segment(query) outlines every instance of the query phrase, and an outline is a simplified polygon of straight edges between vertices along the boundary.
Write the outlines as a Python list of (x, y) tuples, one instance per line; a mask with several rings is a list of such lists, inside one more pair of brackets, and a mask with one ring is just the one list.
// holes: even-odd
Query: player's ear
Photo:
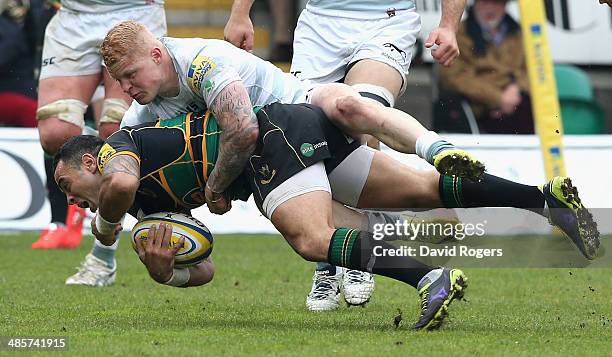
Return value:
[(94, 173), (97, 171), (97, 160), (93, 155), (89, 153), (85, 153), (82, 157), (82, 163), (89, 172)]
[(158, 47), (152, 47), (150, 51), (150, 54), (152, 59), (155, 64), (160, 64), (161, 62), (162, 56), (162, 52), (160, 48)]

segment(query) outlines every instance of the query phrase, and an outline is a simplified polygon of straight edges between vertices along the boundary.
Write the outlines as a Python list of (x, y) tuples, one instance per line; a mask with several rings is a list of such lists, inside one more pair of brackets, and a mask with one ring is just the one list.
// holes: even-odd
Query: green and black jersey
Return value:
[[(217, 122), (212, 115), (196, 116), (192, 112), (170, 119), (123, 128), (109, 137), (98, 154), (98, 164), (100, 171), (104, 172), (104, 166), (113, 158), (119, 155), (130, 155), (140, 162), (140, 186), (137, 192), (135, 202), (135, 212), (139, 207), (145, 214), (162, 211), (181, 211), (198, 207), (205, 203), (204, 192), (205, 184), (217, 160), (220, 134)], [(238, 179), (226, 192), (229, 198), (246, 200), (251, 193), (243, 179)]]
[[(172, 118), (122, 129), (109, 137), (98, 155), (98, 165), (101, 172), (108, 161), (119, 155), (130, 155), (140, 162), (141, 182), (130, 214), (136, 214), (140, 208), (144, 214), (165, 211), (183, 211), (201, 206), (205, 203), (204, 188), (217, 160), (221, 133), (214, 115), (208, 113), (202, 116), (189, 113)], [(249, 159), (242, 173), (224, 193), (229, 200), (246, 200), (253, 193), (256, 204), (260, 207), (269, 193), (296, 173), (320, 161), (324, 161), (328, 174), (360, 144), (347, 137), (330, 122), (320, 108), (305, 104), (282, 104), (276, 103), (255, 109), (259, 127), (259, 135), (255, 150)]]

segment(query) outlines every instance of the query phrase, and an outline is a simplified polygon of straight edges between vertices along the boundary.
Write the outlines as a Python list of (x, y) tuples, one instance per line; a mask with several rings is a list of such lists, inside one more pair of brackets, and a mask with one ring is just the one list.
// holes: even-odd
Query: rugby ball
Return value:
[(144, 216), (133, 228), (131, 234), (132, 246), (136, 252), (136, 240), (141, 239), (145, 245), (148, 238), (149, 228), (153, 225), (158, 225), (161, 223), (171, 224), (172, 227), (171, 246), (178, 243), (180, 238), (184, 238), (184, 246), (175, 254), (175, 267), (182, 268), (196, 265), (204, 260), (211, 254), (213, 246), (213, 237), (208, 228), (202, 223), (196, 219), (186, 214), (171, 212), (160, 212)]

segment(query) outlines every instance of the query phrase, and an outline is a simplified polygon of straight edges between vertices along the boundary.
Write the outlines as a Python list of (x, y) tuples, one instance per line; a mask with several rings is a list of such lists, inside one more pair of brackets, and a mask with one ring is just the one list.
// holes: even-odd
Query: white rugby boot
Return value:
[(375, 285), (373, 275), (369, 273), (356, 270), (345, 269), (343, 276), (343, 281), (344, 299), (348, 305), (364, 305), (369, 301), (374, 290)]
[(336, 309), (339, 307), (340, 295), (340, 286), (342, 282), (343, 268), (339, 267), (330, 266), (330, 268), (323, 270), (315, 270), (312, 287), (310, 292), (307, 297), (306, 302), (307, 309), (311, 311), (327, 311)]
[(110, 285), (115, 282), (116, 274), (116, 266), (112, 269), (108, 268), (105, 262), (95, 257), (91, 253), (86, 256), (77, 273), (67, 279), (65, 283), (67, 285), (82, 285), (96, 287), (101, 287)]

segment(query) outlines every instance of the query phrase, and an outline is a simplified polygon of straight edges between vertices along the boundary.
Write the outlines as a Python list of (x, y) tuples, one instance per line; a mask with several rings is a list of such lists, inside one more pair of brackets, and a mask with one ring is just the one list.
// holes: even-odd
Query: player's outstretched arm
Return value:
[(213, 280), (215, 268), (211, 258), (210, 257), (193, 267), (189, 267), (190, 277), (186, 287), (191, 286), (198, 286), (203, 285), (208, 283)]
[(230, 17), (224, 29), (224, 39), (234, 45), (247, 51), (252, 52), (254, 45), (254, 30), (253, 25), (250, 19), (249, 14), (251, 7), (255, 0), (235, 0), (232, 6)]
[(211, 111), (215, 116), (221, 129), (218, 159), (207, 181), (205, 193), (207, 204), (212, 213), (222, 214), (228, 211), (231, 207), (222, 194), (241, 173), (249, 158), (255, 149), (259, 131), (257, 119), (253, 111), (251, 101), (241, 81), (236, 81), (223, 88), (211, 106)]
[(438, 27), (430, 33), (425, 43), (425, 48), (432, 48), (435, 44), (439, 47), (432, 49), (431, 53), (433, 58), (439, 63), (448, 68), (452, 63), (460, 54), (456, 36), (464, 9), (466, 5), (466, 0), (442, 0), (442, 10), (441, 19)]
[(99, 206), (94, 226), (93, 233), (100, 242), (106, 245), (112, 245), (115, 239), (114, 237), (116, 228), (125, 214), (133, 204), (136, 192), (139, 186), (140, 172), (140, 165), (137, 159), (129, 155), (119, 155), (109, 160), (104, 167), (104, 171), (102, 175), (102, 181), (99, 193)]

